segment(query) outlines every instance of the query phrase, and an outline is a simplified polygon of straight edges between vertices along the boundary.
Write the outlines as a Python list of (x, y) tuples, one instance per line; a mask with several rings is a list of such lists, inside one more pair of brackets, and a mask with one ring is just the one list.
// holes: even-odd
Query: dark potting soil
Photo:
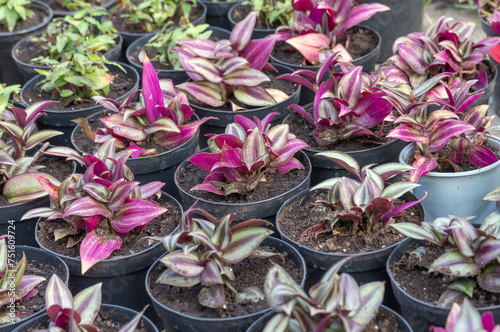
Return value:
[[(126, 18), (122, 18), (121, 15), (128, 13), (122, 7), (118, 7), (108, 12), (108, 17), (104, 19), (113, 21), (113, 25), (118, 31), (130, 33), (149, 33), (144, 29), (138, 24), (134, 24), (132, 20)], [(192, 22), (197, 19), (203, 14), (203, 9), (200, 4), (195, 7), (191, 7), (191, 9), (189, 17), (189, 21)], [(176, 12), (174, 16), (168, 19), (173, 22), (169, 27), (176, 27), (180, 26), (180, 21), (183, 16), (181, 8), (179, 8)]]
[[(368, 234), (361, 230), (353, 234), (350, 222), (344, 221), (338, 221), (331, 232), (319, 234), (317, 237), (310, 235), (302, 237), (303, 232), (315, 225), (319, 224), (322, 218), (320, 213), (316, 208), (316, 201), (322, 199), (326, 199), (326, 193), (315, 194), (307, 202), (304, 198), (283, 209), (277, 221), (282, 232), (292, 240), (314, 250), (336, 254), (352, 254), (369, 252), (387, 247), (407, 238), (389, 226), (384, 229), (379, 229), (379, 235)], [(394, 218), (394, 223), (403, 222), (409, 222), (420, 225), (424, 217), (416, 206), (403, 211), (403, 215)], [(397, 206), (405, 202), (398, 199), (394, 202)]]
[[(386, 137), (391, 130), (395, 128), (394, 124), (390, 122), (385, 122), (382, 129), (383, 133), (380, 140), (375, 137), (363, 136), (353, 138), (349, 140), (341, 140), (338, 144), (334, 144), (323, 146), (318, 145), (314, 139), (313, 135), (314, 125), (307, 121), (297, 113), (292, 111), (291, 116), (284, 122), (290, 125), (290, 132), (296, 135), (300, 139), (307, 143), (309, 148), (313, 150), (322, 151), (336, 150), (346, 152), (363, 150), (377, 147), (388, 143), (394, 140)], [(377, 134), (380, 132), (381, 126), (378, 126), (372, 129), (372, 133)], [(308, 107), (304, 109), (312, 116), (313, 116), (312, 104)]]
[[(437, 305), (439, 298), (447, 289), (448, 285), (452, 283), (450, 277), (439, 274), (429, 273), (426, 267), (431, 265), (434, 260), (444, 253), (442, 249), (431, 244), (425, 244), (426, 251), (419, 260), (415, 255), (410, 255), (411, 251), (417, 248), (416, 244), (405, 252), (399, 261), (390, 264), (391, 274), (398, 285), (407, 293), (413, 297), (424, 302)], [(472, 299), (469, 298), (475, 308), (480, 308), (500, 305), (500, 294), (487, 292), (478, 287), (475, 287)]]
[[(235, 22), (239, 22), (247, 17), (248, 14), (252, 11), (252, 7), (250, 5), (246, 4), (247, 5), (241, 5), (236, 8), (232, 13), (232, 17), (231, 17)], [(257, 17), (255, 28), (258, 29), (269, 29), (273, 30), (280, 26), (279, 22), (275, 21), (278, 23), (272, 26), (267, 26), (266, 22), (263, 20), (258, 16)]]
[[(47, 13), (43, 10), (39, 9), (39, 7), (32, 5), (30, 5), (27, 7), (35, 13), (31, 16), (30, 16), (25, 20), (19, 20), (16, 24), (14, 28), (13, 32), (17, 32), (23, 30), (31, 28), (43, 22), (48, 17)], [(0, 33), (10, 33), (6, 24), (0, 24)]]
[[(112, 75), (117, 75), (111, 83), (107, 98), (115, 100), (131, 90), (136, 82), (122, 72), (113, 72)], [(31, 86), (29, 90), (27, 90), (22, 94), (27, 103), (32, 104), (39, 101), (52, 100), (58, 100), (58, 96), (52, 97), (52, 92), (56, 90), (46, 91), (41, 90), (41, 86)], [(68, 111), (81, 109), (96, 106), (96, 102), (90, 99), (74, 105), (65, 106), (61, 103), (52, 104), (47, 108), (52, 111)]]
[(303, 169), (296, 169), (281, 175), (269, 173), (265, 175), (266, 182), (260, 182), (254, 191), (243, 194), (233, 194), (226, 196), (220, 196), (209, 192), (201, 191), (190, 191), (190, 189), (199, 184), (203, 183), (208, 173), (191, 163), (184, 166), (179, 166), (178, 173), (176, 180), (182, 189), (201, 199), (216, 202), (220, 202), (230, 204), (234, 204), (255, 202), (271, 198), (287, 192), (301, 183), (306, 177), (309, 171), (308, 165)]
[[(361, 27), (353, 27), (346, 32), (341, 43), (345, 46), (351, 57), (355, 60), (371, 52), (379, 44), (379, 39), (377, 35), (369, 30)], [(290, 45), (283, 41), (281, 41), (276, 43), (272, 55), (277, 59), (284, 62), (295, 65), (311, 65), (308, 63), (304, 63), (305, 59), (302, 54)]]
[[(102, 220), (95, 232), (104, 238), (111, 239), (119, 239), (123, 242), (121, 248), (112, 252), (108, 258), (113, 258), (125, 256), (139, 252), (147, 249), (158, 242), (148, 239), (143, 238), (150, 236), (162, 237), (170, 234), (178, 225), (182, 215), (181, 211), (173, 203), (167, 202), (162, 202), (159, 204), (169, 210), (163, 215), (153, 219), (141, 233), (138, 228), (135, 229), (123, 237), (119, 237), (106, 220)], [(64, 228), (71, 228), (65, 221), (57, 219), (48, 221), (46, 220), (40, 222), (37, 235), (42, 247), (62, 255), (79, 258), (80, 254), (80, 243), (67, 249), (67, 239), (61, 239), (55, 243), (53, 234), (55, 229)], [(82, 232), (73, 236), (75, 240), (83, 239), (86, 233)]]
[[(262, 300), (256, 303), (250, 303), (244, 304), (236, 303), (234, 293), (225, 288), (225, 293), (227, 301), (227, 309), (214, 309), (201, 306), (198, 301), (198, 294), (202, 288), (199, 284), (190, 288), (182, 288), (156, 283), (157, 278), (167, 269), (165, 265), (159, 264), (153, 272), (148, 280), (148, 286), (152, 296), (164, 305), (180, 313), (192, 316), (206, 318), (224, 318), (241, 316), (257, 312), (268, 308), (267, 300)], [(282, 266), (297, 283), (301, 283), (301, 277), (303, 272), (301, 266), (297, 267), (288, 257), (286, 251), (283, 255), (284, 261), (277, 257), (273, 258), (248, 258), (232, 266), (236, 278), (231, 283), (238, 293), (249, 287), (257, 287), (263, 292), (264, 281), (269, 269), (273, 266), (273, 262)], [(274, 251), (274, 248), (264, 247), (262, 248), (267, 251)]]
[(376, 316), (368, 323), (363, 330), (363, 332), (390, 332), (399, 331), (399, 326), (395, 315), (388, 311), (384, 310), (379, 310)]
[[(79, 9), (69, 9), (59, 4), (58, 0), (44, 0), (45, 3), (51, 7), (53, 11), (64, 12), (69, 12), (74, 11)], [(103, 6), (113, 1), (114, 0), (84, 0), (84, 2), (92, 4), (94, 7), (99, 6)]]

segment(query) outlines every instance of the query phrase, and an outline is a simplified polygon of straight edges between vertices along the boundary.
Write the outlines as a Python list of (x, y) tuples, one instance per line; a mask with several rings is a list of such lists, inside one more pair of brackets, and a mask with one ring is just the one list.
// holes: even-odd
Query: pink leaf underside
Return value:
[(82, 275), (98, 262), (106, 259), (115, 250), (117, 250), (121, 247), (122, 241), (118, 240), (111, 240), (105, 241), (98, 237), (94, 231), (92, 231), (86, 235), (80, 246), (80, 255), (82, 267), (81, 271)]
[(210, 173), (215, 163), (219, 162), (221, 158), (221, 154), (219, 153), (198, 153), (188, 159), (190, 162), (199, 167), (205, 171)]
[(112, 221), (111, 222), (112, 227), (120, 234), (126, 234), (135, 228), (147, 225), (150, 221), (166, 212), (168, 210), (160, 206), (153, 202), (146, 201), (139, 199), (127, 199), (120, 210), (116, 212)]
[(412, 170), (410, 176), (410, 181), (414, 183), (416, 183), (420, 177), (431, 171), (437, 167), (437, 161), (433, 158), (428, 158), (420, 156), (416, 156), (415, 159), (416, 159), (412, 166), (415, 167), (415, 170)]
[(319, 50), (323, 48), (328, 48), (330, 43), (330, 39), (326, 35), (319, 33), (311, 33), (304, 35), (294, 37), (286, 41), (287, 43), (291, 45), (301, 53), (307, 61), (314, 65), (317, 65), (319, 61)]

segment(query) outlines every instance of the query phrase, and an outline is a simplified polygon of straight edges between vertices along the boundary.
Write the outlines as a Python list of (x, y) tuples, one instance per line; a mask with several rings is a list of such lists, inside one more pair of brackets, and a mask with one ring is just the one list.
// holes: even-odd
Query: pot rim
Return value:
[(29, 33), (40, 28), (49, 23), (52, 19), (54, 15), (54, 14), (51, 8), (46, 3), (36, 0), (32, 0), (31, 3), (32, 5), (41, 7), (45, 9), (47, 16), (42, 22), (38, 24), (27, 29), (20, 30), (11, 32), (0, 32), (0, 38), (3, 37), (9, 37), (21, 34)]

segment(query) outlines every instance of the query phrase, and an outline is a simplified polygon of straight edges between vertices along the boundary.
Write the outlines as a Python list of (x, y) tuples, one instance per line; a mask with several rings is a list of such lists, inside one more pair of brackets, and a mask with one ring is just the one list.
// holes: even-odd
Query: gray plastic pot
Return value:
[[(391, 273), (390, 267), (396, 262), (400, 261), (405, 251), (413, 245), (425, 245), (426, 242), (411, 239), (400, 244), (391, 254), (387, 262), (386, 270), (389, 275), (394, 294), (401, 307), (402, 316), (407, 320), (415, 332), (427, 332), (432, 325), (441, 327), (445, 326), (447, 317), (451, 308), (443, 308), (417, 299), (405, 292), (396, 281)], [(477, 308), (480, 314), (490, 311), (493, 313), (495, 321), (500, 320), (500, 305), (488, 307)]]
[[(6, 239), (8, 246), (13, 245), (15, 249), (15, 261), (22, 260), (23, 252), (26, 256), (27, 262), (34, 265), (37, 270), (37, 275), (41, 275), (47, 279), (47, 282), (52, 275), (44, 271), (45, 267), (54, 267), (58, 276), (63, 280), (65, 284), (68, 284), (69, 276), (69, 271), (67, 266), (63, 260), (56, 256), (44, 250), (27, 246), (19, 245), (18, 246), (16, 234), (11, 234), (16, 239), (12, 240)], [(9, 332), (14, 330), (19, 331), (28, 331), (21, 328), (24, 324), (41, 315), (47, 310), (44, 307), (43, 309), (13, 324), (9, 323), (9, 324), (0, 325), (0, 332)], [(26, 274), (33, 274), (33, 271), (26, 269)]]
[[(103, 106), (97, 105), (81, 109), (65, 111), (59, 111), (51, 110), (49, 105), (44, 111), (47, 115), (40, 118), (37, 123), (39, 129), (53, 129), (61, 131), (65, 134), (51, 139), (51, 143), (58, 146), (64, 146), (71, 147), (71, 134), (76, 124), (70, 120), (80, 118), (84, 118), (97, 112)], [(119, 63), (127, 71), (126, 75), (134, 81), (135, 83), (129, 91), (115, 100), (120, 103), (125, 100), (134, 91), (138, 89), (139, 83), (139, 76), (136, 70), (127, 64)], [(34, 89), (43, 78), (41, 75), (37, 75), (28, 81), (23, 87), (20, 94), (22, 102), (27, 106), (33, 102), (27, 100), (26, 93), (27, 90)], [(121, 70), (113, 65), (107, 65), (111, 72), (117, 72)]]
[[(213, 332), (223, 332), (227, 331), (236, 332), (245, 331), (252, 323), (271, 309), (269, 308), (255, 313), (242, 316), (225, 318), (203, 318), (191, 316), (177, 312), (161, 303), (153, 297), (147, 284), (155, 281), (150, 281), (150, 277), (157, 266), (162, 263), (159, 258), (148, 271), (145, 284), (149, 296), (158, 315), (162, 320), (167, 331), (198, 332), (208, 331)], [(279, 253), (287, 253), (286, 257), (294, 262), (297, 267), (301, 265), (303, 272), (300, 285), (303, 288), (306, 277), (306, 273), (305, 262), (297, 250), (285, 242), (273, 237), (269, 237), (262, 242), (261, 246), (268, 246), (273, 248)]]
[[(299, 205), (306, 205), (314, 194), (327, 193), (327, 189), (312, 190), (306, 189), (291, 198), (285, 202), (277, 213), (276, 222), (276, 227), (281, 239), (287, 242), (298, 250), (304, 258), (308, 267), (308, 277), (306, 283), (306, 289), (311, 286), (320, 281), (326, 271), (333, 265), (346, 257), (353, 256), (353, 254), (338, 254), (322, 252), (308, 247), (293, 240), (284, 233), (280, 227), (280, 218), (284, 210), (296, 202), (300, 202)], [(389, 279), (385, 270), (387, 260), (391, 252), (401, 243), (406, 240), (402, 241), (378, 250), (356, 254), (354, 258), (345, 263), (339, 272), (345, 272), (353, 276), (359, 284), (363, 284), (374, 281), (386, 281), (386, 286), (384, 298), (384, 304), (391, 306), (395, 305), (391, 290), (388, 283)], [(406, 201), (414, 201), (418, 199), (412, 193), (407, 193), (400, 198)], [(425, 212), (420, 203), (416, 205), (420, 209), (425, 221)]]
[[(97, 263), (82, 276), (81, 271), (81, 260), (78, 258), (67, 256), (54, 252), (44, 247), (38, 239), (39, 220), (36, 227), (36, 240), (39, 246), (45, 250), (59, 257), (68, 265), (70, 273), (70, 279), (69, 288), (74, 295), (86, 288), (97, 283), (102, 282), (102, 303), (122, 305), (135, 310), (140, 311), (150, 302), (145, 289), (143, 286), (147, 270), (165, 251), (162, 244), (158, 242), (145, 250), (131, 255), (103, 260)], [(182, 214), (182, 208), (178, 202), (171, 196), (163, 192), (161, 200), (168, 201), (176, 205)], [(146, 311), (146, 315), (158, 325), (159, 320), (151, 306)]]
[(232, 28), (229, 20), (227, 16), (230, 9), (235, 3), (240, 3), (245, 0), (200, 0), (207, 8), (207, 22), (212, 26), (217, 26), (226, 29), (230, 30)]
[[(493, 164), (474, 170), (469, 171), (452, 173), (430, 172), (421, 177), (418, 182), (421, 186), (417, 187), (413, 191), (416, 196), (420, 198), (427, 192), (428, 196), (422, 203), (426, 213), (426, 218), (431, 221), (439, 217), (445, 217), (451, 214), (459, 217), (475, 216), (477, 217), (470, 222), (476, 226), (480, 225), (489, 214), (495, 211), (496, 207), (495, 202), (482, 201), (483, 197), (492, 190), (499, 186), (500, 172), (500, 160)], [(410, 144), (402, 150), (399, 158), (399, 162), (409, 164), (408, 162), (414, 153), (414, 144)], [(486, 136), (485, 141), (496, 150), (500, 150), (500, 140), (492, 136)]]
[[(183, 206), (186, 209), (196, 203), (196, 207), (205, 211), (211, 214), (216, 218), (220, 218), (229, 213), (236, 213), (236, 221), (242, 221), (252, 219), (264, 218), (274, 216), (284, 202), (299, 192), (309, 187), (311, 170), (311, 165), (309, 159), (304, 152), (299, 151), (295, 156), (302, 164), (308, 166), (309, 171), (305, 179), (296, 187), (280, 195), (259, 201), (247, 203), (236, 203), (214, 202), (199, 198), (181, 188), (178, 183), (179, 179), (186, 176), (186, 171), (192, 164), (187, 159), (180, 164), (175, 173), (175, 182), (180, 194)], [(208, 147), (198, 152), (209, 152)]]
[[(54, 10), (54, 16), (56, 17), (60, 17), (68, 15), (74, 16), (78, 11), (60, 11)], [(116, 0), (109, 0), (100, 7), (102, 7), (107, 10), (108, 10), (113, 6), (116, 4)]]
[[(15, 44), (11, 51), (11, 56), (19, 72), (23, 77), (25, 82), (26, 81), (40, 74), (34, 69), (49, 70), (51, 69), (48, 66), (36, 65), (32, 63), (26, 63), (19, 60), (15, 55), (22, 49), (29, 48), (38, 47), (38, 45), (28, 40), (32, 36), (27, 36)], [(110, 50), (104, 53), (103, 56), (110, 61), (118, 61), (121, 54), (122, 43), (122, 39), (121, 35), (118, 35), (118, 40), (115, 46)]]
[[(121, 306), (108, 304), (102, 304), (100, 308), (100, 313), (108, 320), (119, 324), (123, 326), (132, 320), (138, 312)], [(35, 330), (39, 328), (47, 328), (50, 319), (46, 313), (40, 316), (32, 319), (12, 331), (13, 332), (23, 332)], [(143, 332), (158, 332), (157, 328), (147, 317), (143, 315), (137, 327)]]
[[(367, 149), (354, 151), (348, 151), (346, 152), (358, 162), (361, 167), (371, 164), (381, 164), (389, 162), (397, 162), (400, 152), (407, 144), (406, 142), (396, 139), (386, 144)], [(314, 156), (318, 153), (323, 152), (309, 148), (304, 148), (303, 150), (309, 158), (313, 167), (311, 177), (311, 186), (314, 186), (325, 180), (335, 177), (340, 177), (344, 176), (349, 177), (353, 177), (353, 175), (337, 164), (325, 158)], [(282, 123), (289, 124), (292, 114), (289, 114)]]
[[(126, 56), (128, 63), (138, 71), (142, 78), (142, 72), (143, 66), (141, 62), (138, 62), (131, 59), (131, 55), (138, 51), (136, 49), (144, 49), (150, 38), (155, 34), (149, 34), (137, 39), (129, 45), (126, 51)], [(160, 69), (156, 68), (157, 74), (160, 79), (164, 78), (168, 78), (172, 79), (174, 85), (186, 82), (190, 78), (185, 72), (181, 70), (171, 69)], [(229, 39), (230, 33), (228, 30), (219, 27), (211, 26), (207, 29), (213, 31), (211, 35), (219, 39)]]
[(27, 29), (11, 32), (0, 32), (0, 82), (8, 84), (6, 85), (19, 84), (23, 84), (24, 80), (16, 68), (16, 66), (11, 56), (11, 49), (19, 40), (43, 30), (51, 20), (53, 16), (53, 13), (50, 7), (44, 3), (33, 0), (31, 4), (38, 11), (42, 11), (47, 15), (42, 23)]
[[(249, 6), (248, 4), (236, 3), (229, 9), (227, 16), (230, 23), (230, 28), (232, 29), (238, 22), (233, 18), (234, 16), (235, 11), (239, 8), (243, 6)], [(269, 35), (274, 33), (276, 29), (264, 29), (254, 28), (251, 39), (259, 39), (264, 38)]]
[[(396, 320), (398, 324), (398, 329), (393, 332), (413, 332), (413, 330), (405, 319), (395, 311), (383, 305), (378, 309), (382, 312), (386, 312), (390, 313), (395, 316)], [(273, 310), (260, 318), (251, 325), (245, 332), (259, 332), (263, 331), (265, 327), (271, 318), (273, 318), (276, 314)]]

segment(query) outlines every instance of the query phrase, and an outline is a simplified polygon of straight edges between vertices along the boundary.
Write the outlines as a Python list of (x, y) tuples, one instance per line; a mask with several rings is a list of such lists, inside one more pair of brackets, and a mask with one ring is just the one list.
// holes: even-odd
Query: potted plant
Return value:
[(241, 115), (235, 115), (235, 122), (227, 126), (224, 134), (215, 135), (209, 139), (209, 149), (203, 150), (184, 161), (176, 170), (175, 179), (184, 206), (191, 206), (197, 201), (200, 208), (219, 218), (233, 210), (241, 220), (252, 218), (262, 218), (274, 215), (285, 200), (302, 190), (309, 187), (310, 171), (310, 162), (306, 155), (300, 150), (308, 145), (290, 133), (287, 125), (269, 126), (276, 113), (272, 113), (261, 120), (256, 118), (252, 121)]
[(207, 24), (194, 25), (189, 23), (176, 28), (172, 28), (163, 30), (153, 35), (147, 35), (136, 40), (127, 48), (126, 55), (127, 61), (139, 72), (141, 73), (144, 59), (143, 52), (149, 56), (154, 67), (158, 74), (159, 78), (171, 78), (174, 84), (180, 84), (190, 79), (184, 71), (180, 70), (180, 64), (177, 51), (173, 50), (176, 46), (177, 41), (189, 39), (210, 39), (214, 41), (229, 38), (230, 32), (224, 29), (217, 27), (211, 27)]
[[(390, 228), (391, 224), (407, 221), (417, 224), (424, 220), (424, 211), (419, 203), (426, 197), (418, 200), (408, 192), (419, 185), (406, 182), (398, 182), (391, 184), (383, 183), (397, 174), (402, 174), (411, 169), (410, 166), (397, 163), (388, 163), (372, 168), (368, 166), (361, 168), (353, 158), (344, 153), (336, 151), (326, 151), (320, 155), (342, 166), (354, 175), (355, 179), (340, 177), (329, 179), (309, 190), (305, 190), (296, 195), (282, 205), (276, 219), (276, 227), (281, 237), (301, 252), (308, 266), (308, 286), (317, 282), (332, 265), (349, 256), (356, 256), (343, 266), (343, 271), (351, 274), (358, 282), (379, 281), (388, 280), (384, 270), (386, 260), (393, 249), (406, 238)], [(391, 294), (388, 290), (386, 298)]]
[(72, 58), (74, 53), (85, 53), (89, 51), (98, 55), (104, 55), (109, 61), (117, 61), (121, 53), (121, 37), (113, 27), (111, 22), (102, 23), (95, 18), (106, 11), (92, 10), (94, 11), (82, 10), (77, 13), (63, 17), (59, 17), (53, 20), (42, 33), (35, 36), (27, 36), (14, 45), (11, 55), (15, 62), (18, 70), (23, 76), (26, 81), (38, 74), (35, 70), (36, 68), (46, 70), (50, 67), (37, 64), (37, 61), (45, 57), (55, 60), (64, 61)]
[[(79, 291), (91, 284), (103, 281), (105, 292), (105, 303), (124, 304), (131, 308), (142, 308), (147, 302), (147, 297), (141, 285), (147, 268), (161, 252), (160, 246), (140, 239), (150, 235), (167, 235), (175, 229), (182, 213), (180, 206), (171, 196), (160, 192), (163, 183), (157, 181), (140, 186), (138, 181), (132, 181), (133, 175), (125, 164), (129, 153), (125, 152), (114, 153), (114, 142), (112, 138), (93, 155), (87, 154), (82, 156), (70, 151), (71, 156), (85, 167), (85, 174), (73, 174), (65, 179), (59, 186), (53, 185), (41, 178), (37, 178), (51, 197), (51, 206), (34, 209), (26, 213), (23, 218), (40, 217), (36, 230), (36, 239), (40, 246), (62, 258), (69, 265), (71, 276), (70, 288), (74, 291)], [(62, 155), (67, 152), (68, 148), (60, 148), (56, 151)], [(162, 216), (168, 210), (170, 214)]]
[[(130, 150), (132, 158), (128, 159), (127, 164), (138, 180), (145, 184), (161, 177), (169, 184), (164, 188), (168, 193), (177, 194), (174, 184), (174, 171), (181, 161), (193, 154), (198, 146), (199, 126), (211, 118), (204, 118), (199, 121), (183, 92), (177, 93), (170, 79), (160, 81), (148, 57), (144, 54), (142, 97), (140, 103), (132, 104), (134, 93), (121, 106), (114, 100), (101, 97), (93, 97), (97, 102), (110, 112), (107, 114), (100, 112), (91, 116), (87, 119), (75, 119), (78, 125), (74, 130), (71, 137), (71, 141), (76, 150), (80, 152), (92, 153), (102, 144), (114, 137), (116, 148)], [(88, 122), (92, 122), (93, 130)]]
[[(28, 322), (19, 327), (14, 331), (25, 331), (29, 330), (42, 331), (46, 331), (55, 330), (64, 332), (68, 332), (77, 330), (96, 331), (102, 331), (114, 329), (120, 332), (134, 332), (138, 326), (142, 331), (151, 332), (158, 332), (158, 330), (148, 318), (143, 316), (145, 309), (138, 313), (124, 307), (109, 305), (101, 305), (102, 297), (101, 293), (102, 287), (101, 283), (96, 284), (83, 290), (73, 297), (69, 289), (57, 275), (53, 275), (48, 283), (45, 299), (47, 309), (47, 313)], [(46, 321), (51, 321), (48, 325)]]
[(500, 308), (496, 300), (491, 303), (491, 297), (498, 294), (499, 267), (497, 258), (500, 251), (500, 241), (498, 231), (500, 216), (496, 211), (486, 218), (478, 230), (469, 223), (470, 217), (457, 217), (452, 215), (438, 218), (431, 222), (425, 222), (420, 225), (403, 223), (391, 225), (398, 231), (414, 240), (403, 243), (394, 250), (386, 264), (396, 298), (400, 304), (403, 315), (415, 329), (424, 329), (430, 325), (444, 326), (453, 302), (462, 302), (465, 298), (471, 300), (481, 314), (489, 310), (496, 316)]
[[(300, 89), (289, 83), (277, 88), (276, 76), (272, 77), (270, 70), (276, 69), (268, 63), (270, 53), (278, 36), (274, 34), (263, 39), (251, 40), (250, 32), (255, 25), (257, 12), (253, 12), (235, 26), (228, 40), (221, 40), (217, 41), (188, 39), (178, 42), (182, 47), (175, 48), (179, 53), (180, 64), (192, 81), (187, 82), (176, 85), (177, 89), (186, 92), (199, 116), (214, 116), (219, 120), (211, 120), (204, 124), (201, 129), (202, 133), (221, 133), (228, 124), (232, 122), (235, 110), (249, 118), (253, 116), (261, 118), (274, 111), (279, 113), (275, 121), (284, 116), (286, 106), (299, 100)], [(278, 72), (282, 74), (291, 71), (284, 67), (278, 67)]]
[[(88, 10), (100, 10), (101, 8), (105, 11), (112, 7), (116, 2), (116, 0), (46, 0), (46, 3), (52, 8), (55, 17), (63, 17), (67, 15), (74, 15), (78, 12), (83, 9)], [(103, 15), (102, 12), (99, 16)]]
[(61, 103), (46, 110), (48, 116), (38, 122), (39, 127), (46, 128), (58, 129), (65, 133), (59, 140), (53, 141), (57, 145), (71, 146), (70, 141), (71, 132), (76, 124), (72, 120), (81, 117), (85, 117), (94, 113), (101, 107), (92, 100), (93, 96), (105, 95), (109, 98), (120, 102), (127, 99), (133, 91), (137, 90), (139, 79), (137, 71), (128, 65), (111, 62), (92, 53), (76, 53), (71, 59), (61, 62), (47, 58), (42, 59), (40, 63), (49, 66), (51, 70), (37, 70), (41, 75), (35, 76), (24, 85), (21, 94), (21, 99), (26, 105), (30, 105), (42, 98), (60, 100)]
[(49, 6), (41, 2), (25, 0), (3, 0), (0, 4), (0, 8), (5, 14), (0, 22), (1, 29), (0, 33), (1, 65), (1, 74), (0, 81), (9, 85), (16, 84), (20, 84), (24, 83), (16, 69), (13, 61), (10, 57), (10, 52), (14, 44), (23, 38), (29, 35), (34, 34), (44, 29), (53, 17), (53, 13)]
[[(270, 226), (269, 222), (259, 219), (254, 219), (231, 225), (237, 218), (236, 213), (230, 213), (219, 219), (202, 210), (192, 206), (184, 215), (179, 228), (175, 233), (163, 238), (155, 238), (163, 243), (169, 253), (162, 257), (150, 268), (146, 281), (146, 286), (156, 311), (166, 326), (172, 326), (183, 331), (198, 331), (206, 329), (218, 331), (244, 329), (268, 309), (262, 287), (268, 270), (274, 264), (282, 266), (293, 274), (293, 280), (302, 285), (305, 277), (304, 265), (302, 259), (295, 251), (280, 240), (268, 237), (273, 231), (259, 226)], [(178, 306), (181, 300), (188, 304)]]
[(228, 18), (231, 23), (231, 27), (235, 27), (236, 23), (242, 20), (252, 11), (258, 12), (256, 26), (253, 31), (252, 37), (253, 39), (262, 38), (274, 33), (275, 29), (282, 25), (292, 27), (293, 25), (293, 13), (294, 13), (291, 0), (258, 0), (254, 1), (242, 1), (244, 2), (234, 4), (228, 12)]
[(10, 235), (1, 235), (0, 246), (1, 263), (0, 266), (2, 295), (0, 299), (0, 331), (4, 332), (11, 331), (32, 318), (40, 315), (45, 308), (43, 297), (47, 287), (47, 279), (50, 274), (58, 275), (66, 283), (68, 282), (69, 274), (68, 268), (62, 260), (51, 254), (37, 248), (29, 247), (20, 245), (16, 245), (16, 240), (11, 228)]
[[(395, 331), (412, 331), (406, 321), (396, 313), (386, 307), (381, 306), (385, 286), (383, 282), (371, 282), (359, 286), (352, 276), (346, 273), (338, 274), (343, 264), (351, 258), (346, 258), (332, 266), (321, 280), (313, 286), (307, 293), (279, 266), (273, 266), (267, 275), (264, 289), (267, 301), (274, 311), (255, 322), (247, 331), (251, 332), (266, 331), (279, 331), (300, 330), (304, 331), (323, 330), (354, 331), (362, 331), (366, 328), (384, 332)], [(389, 320), (392, 314), (392, 322), (384, 325), (384, 320)]]

